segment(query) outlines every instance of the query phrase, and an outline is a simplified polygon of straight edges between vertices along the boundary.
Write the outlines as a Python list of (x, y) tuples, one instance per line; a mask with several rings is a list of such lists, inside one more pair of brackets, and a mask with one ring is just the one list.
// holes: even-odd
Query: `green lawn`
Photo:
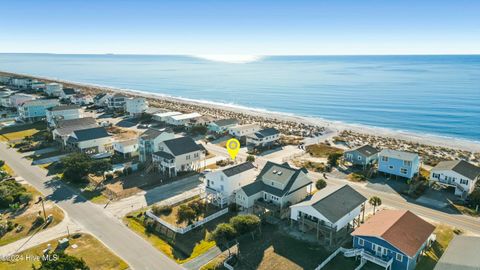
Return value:
[[(83, 259), (92, 270), (104, 270), (115, 269), (119, 270), (128, 269), (127, 263), (113, 253), (99, 241), (92, 236), (87, 234), (82, 234), (77, 238), (71, 237), (69, 240), (69, 246), (64, 250), (67, 254)], [(56, 248), (59, 239), (66, 237), (64, 236), (59, 238), (26, 250), (20, 253), (20, 258), (26, 258), (27, 254), (31, 257), (36, 256), (41, 256), (43, 249), (45, 249), (49, 243), (51, 244), (53, 249)], [(32, 265), (32, 261), (22, 259), (15, 262), (0, 261), (0, 270), (31, 269)], [(37, 267), (40, 265), (38, 261), (33, 264)], [(73, 244), (77, 245), (77, 248), (72, 248)]]
[(216, 245), (214, 241), (208, 241), (208, 234), (215, 229), (216, 225), (223, 222), (227, 222), (234, 214), (226, 214), (223, 216), (209, 222), (208, 223), (185, 234), (178, 234), (175, 236), (175, 240), (169, 239), (157, 233), (152, 233), (148, 232), (143, 224), (143, 217), (135, 217), (144, 210), (140, 211), (136, 211), (126, 216), (123, 220), (128, 227), (150, 243), (153, 246), (174, 260), (178, 263), (183, 264), (204, 253)]
[(436, 240), (433, 244), (427, 251), (425, 256), (422, 256), (416, 267), (417, 270), (430, 270), (434, 268), (440, 257), (441, 257), (448, 245), (455, 235), (454, 228), (444, 225), (438, 225), (435, 230)]
[(38, 122), (31, 124), (19, 125), (4, 127), (0, 129), (0, 141), (9, 141), (20, 140), (26, 137), (27, 136), (32, 136), (36, 134), (41, 131), (46, 129), (46, 123), (42, 122)]

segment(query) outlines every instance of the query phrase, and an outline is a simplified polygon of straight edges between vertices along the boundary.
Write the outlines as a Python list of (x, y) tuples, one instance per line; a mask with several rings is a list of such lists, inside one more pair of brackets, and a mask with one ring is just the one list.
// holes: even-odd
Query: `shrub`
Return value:
[(28, 204), (33, 198), (32, 194), (30, 193), (24, 192), (19, 195), (19, 199), (20, 203), (24, 204)]
[(205, 202), (201, 200), (198, 200), (191, 202), (187, 205), (195, 211), (196, 215), (196, 217), (200, 216), (201, 214), (205, 212), (207, 206)]
[(209, 238), (217, 243), (217, 245), (225, 243), (234, 239), (235, 238), (237, 233), (232, 225), (227, 223), (222, 223), (218, 225), (217, 226), (213, 232), (209, 235)]
[(190, 224), (195, 220), (197, 216), (195, 210), (193, 210), (190, 206), (186, 205), (181, 205), (178, 210), (177, 215), (177, 223), (181, 223), (186, 222), (189, 224)]
[(0, 167), (3, 167), (5, 163), (3, 160), (0, 160)]
[(334, 167), (338, 165), (338, 162), (339, 158), (343, 155), (340, 153), (332, 153), (328, 155), (328, 164), (330, 167)]
[(162, 215), (169, 215), (172, 211), (172, 206), (166, 205), (161, 206), (157, 205), (153, 205), (155, 206), (152, 206), (152, 211), (155, 215), (159, 216)]
[(324, 179), (320, 179), (316, 181), (315, 185), (318, 191), (319, 190), (320, 190), (326, 187), (327, 185), (326, 181)]
[[(90, 269), (82, 258), (78, 258), (67, 254), (63, 252), (56, 252), (55, 255), (58, 255), (57, 259), (53, 260), (52, 259), (48, 260), (42, 260), (41, 264), (38, 269), (34, 266), (31, 267), (35, 270), (46, 270), (67, 269), (86, 270), (90, 270)], [(51, 258), (55, 258), (52, 255)]]
[(11, 179), (9, 180), (5, 180), (1, 182), (0, 183), (0, 209), (2, 209), (9, 208), (11, 204), (12, 205), (20, 202), (20, 196), (25, 193), (27, 193), (26, 188), (19, 183), (14, 180), (15, 179)]
[(255, 231), (259, 226), (261, 221), (259, 217), (255, 215), (240, 215), (233, 217), (230, 219), (230, 223), (238, 234), (243, 234)]
[(254, 162), (255, 160), (255, 156), (251, 155), (248, 155), (246, 159), (247, 162)]

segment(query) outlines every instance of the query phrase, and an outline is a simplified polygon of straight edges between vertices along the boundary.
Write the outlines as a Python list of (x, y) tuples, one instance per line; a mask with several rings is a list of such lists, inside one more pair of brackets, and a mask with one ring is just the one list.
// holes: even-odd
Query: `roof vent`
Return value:
[(278, 175), (282, 175), (282, 171), (278, 171), (277, 175), (278, 173)]
[(273, 170), (273, 174), (277, 174), (277, 170)]

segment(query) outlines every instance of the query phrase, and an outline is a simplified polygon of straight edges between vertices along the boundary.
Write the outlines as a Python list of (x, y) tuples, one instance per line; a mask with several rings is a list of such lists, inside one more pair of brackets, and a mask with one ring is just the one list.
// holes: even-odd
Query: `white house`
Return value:
[(72, 135), (74, 131), (78, 130), (87, 129), (91, 128), (98, 127), (98, 125), (95, 119), (91, 117), (82, 118), (67, 120), (58, 120), (56, 123), (56, 127), (52, 131), (52, 136), (54, 140), (58, 142), (60, 146), (64, 149), (67, 145), (67, 139)]
[(30, 86), (31, 89), (36, 90), (40, 90), (45, 88), (46, 86), (47, 85), (43, 82), (37, 81), (36, 82), (32, 82)]
[(15, 93), (17, 94), (14, 94), (9, 97), (10, 101), (9, 103), (10, 107), (16, 108), (27, 101), (33, 100), (37, 98), (36, 97), (28, 94), (19, 93)]
[(156, 121), (165, 122), (167, 118), (168, 117), (177, 115), (181, 115), (183, 113), (174, 111), (170, 111), (168, 112), (163, 112), (155, 113), (152, 118)]
[(94, 103), (94, 100), (92, 96), (78, 93), (70, 97), (70, 102), (74, 104), (83, 106), (84, 105), (89, 105)]
[(172, 177), (177, 176), (178, 172), (194, 171), (203, 167), (203, 160), (205, 159), (206, 151), (202, 145), (198, 144), (190, 137), (182, 137), (178, 138), (167, 140), (160, 143), (159, 148), (160, 150), (152, 154), (152, 160), (156, 171), (167, 177)]
[(80, 118), (82, 117), (81, 110), (79, 106), (77, 105), (61, 105), (53, 107), (52, 107), (46, 110), (46, 118), (47, 122), (50, 127), (55, 127), (56, 123), (56, 121), (61, 120), (68, 120)]
[(97, 95), (94, 97), (94, 105), (98, 107), (105, 107), (107, 106), (110, 99), (111, 98), (111, 94), (106, 93), (102, 93)]
[(337, 232), (346, 227), (350, 224), (353, 227), (360, 224), (360, 216), (365, 207), (366, 198), (348, 185), (341, 185), (337, 186), (328, 186), (323, 189), (318, 191), (308, 200), (290, 206), (291, 211), (290, 216), (291, 220), (298, 224), (301, 230), (305, 230), (313, 228), (318, 230), (320, 227)]
[(144, 98), (138, 97), (136, 97), (132, 98), (126, 99), (126, 105), (125, 103), (126, 111), (130, 116), (135, 117), (141, 116), (147, 109), (148, 107), (148, 103), (146, 99)]
[(128, 158), (136, 156), (138, 156), (139, 153), (138, 148), (138, 141), (137, 137), (132, 139), (121, 141), (117, 141), (113, 143), (113, 148), (115, 152), (116, 153), (123, 156), (123, 157)]
[(36, 121), (41, 119), (45, 117), (47, 109), (59, 105), (59, 101), (56, 99), (37, 99), (35, 100), (30, 100), (25, 102), (18, 107), (19, 119), (26, 121)]
[(60, 94), (60, 98), (66, 100), (70, 100), (72, 96), (73, 96), (77, 93), (75, 89), (73, 88), (63, 88)]
[(176, 126), (180, 126), (189, 124), (192, 121), (196, 119), (201, 117), (202, 115), (198, 113), (191, 113), (187, 114), (183, 114), (170, 116), (166, 117), (165, 123)]
[(45, 89), (45, 94), (48, 94), (46, 95), (51, 96), (60, 97), (63, 89), (63, 85), (58, 83), (47, 83)]
[(247, 146), (256, 147), (267, 147), (272, 145), (276, 143), (280, 138), (280, 133), (277, 129), (273, 128), (267, 128), (258, 131), (252, 134), (246, 136), (246, 140)]
[(27, 89), (31, 88), (31, 85), (32, 83), (37, 81), (37, 80), (25, 77), (20, 77), (18, 78), (14, 78), (11, 80), (11, 84), (16, 87), (20, 89)]
[(228, 129), (237, 125), (238, 124), (238, 120), (236, 119), (223, 119), (215, 121), (214, 121), (209, 124), (208, 126), (208, 130), (212, 132), (219, 133), (223, 133), (227, 132)]
[(67, 147), (71, 150), (81, 152), (92, 155), (93, 154), (108, 152), (113, 152), (112, 137), (108, 133), (104, 127), (96, 127), (87, 129), (77, 130), (72, 133), (67, 140)]
[(107, 105), (109, 109), (120, 110), (124, 110), (127, 98), (126, 96), (116, 93), (118, 94), (115, 94), (108, 99), (108, 101)]
[(460, 196), (464, 198), (474, 190), (477, 182), (480, 178), (480, 168), (474, 165), (463, 160), (457, 160), (453, 161), (443, 161), (439, 163), (433, 168), (431, 169), (430, 176), (430, 181), (439, 182), (437, 183), (455, 187), (455, 195)]
[(261, 128), (259, 125), (255, 124), (247, 124), (243, 125), (239, 125), (228, 128), (228, 133), (233, 136), (239, 139), (245, 136), (247, 136), (255, 133), (256, 132), (261, 130)]
[(235, 192), (242, 187), (253, 182), (258, 174), (257, 168), (250, 162), (246, 162), (241, 164), (235, 165), (225, 169), (207, 173), (203, 179), (206, 193), (213, 203), (221, 207), (235, 202)]
[(152, 154), (160, 150), (159, 147), (161, 142), (175, 138), (174, 134), (171, 130), (167, 129), (156, 129), (150, 128), (140, 135), (138, 139), (139, 155), (139, 159), (142, 163), (150, 161), (152, 158)]
[(251, 209), (254, 205), (274, 211), (279, 211), (306, 198), (312, 192), (312, 182), (308, 176), (308, 172), (305, 168), (300, 169), (296, 169), (289, 166), (288, 163), (279, 164), (268, 161), (254, 182), (240, 188), (236, 194), (236, 203), (244, 209)]

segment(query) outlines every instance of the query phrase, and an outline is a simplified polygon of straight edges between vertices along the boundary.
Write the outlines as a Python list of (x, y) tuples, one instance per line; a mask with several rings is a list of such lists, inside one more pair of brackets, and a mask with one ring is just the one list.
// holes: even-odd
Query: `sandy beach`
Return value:
[[(315, 137), (327, 133), (332, 137), (342, 134), (350, 134), (350, 136), (339, 136), (352, 139), (347, 144), (352, 147), (366, 142), (375, 142), (376, 146), (381, 147), (385, 145), (391, 145), (392, 141), (406, 145), (399, 145), (401, 149), (423, 152), (433, 152), (441, 156), (446, 156), (452, 158), (464, 156), (470, 156), (473, 162), (480, 160), (480, 142), (476, 142), (457, 138), (451, 138), (434, 135), (392, 130), (385, 128), (360, 125), (327, 120), (319, 118), (306, 117), (241, 107), (232, 106), (211, 102), (204, 102), (167, 96), (160, 94), (81, 83), (67, 81), (23, 74), (17, 74), (5, 72), (0, 72), (0, 74), (14, 76), (23, 76), (37, 79), (41, 81), (62, 83), (65, 87), (73, 87), (79, 89), (86, 94), (95, 95), (103, 92), (120, 93), (130, 96), (140, 96), (148, 99), (150, 106), (168, 110), (176, 110), (184, 112), (196, 112), (216, 118), (230, 117), (239, 119), (241, 123), (257, 123), (263, 126), (274, 126), (280, 129), (284, 134), (296, 136)], [(451, 156), (452, 150), (459, 150), (457, 154)]]

